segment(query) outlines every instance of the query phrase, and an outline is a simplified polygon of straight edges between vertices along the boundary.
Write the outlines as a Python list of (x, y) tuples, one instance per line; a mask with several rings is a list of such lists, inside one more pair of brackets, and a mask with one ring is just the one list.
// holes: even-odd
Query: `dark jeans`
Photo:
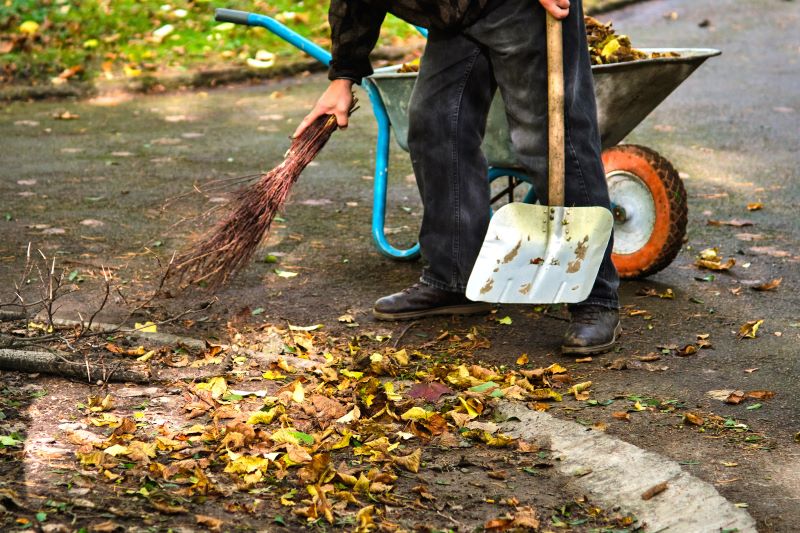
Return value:
[[(547, 66), (544, 10), (537, 0), (504, 0), (475, 23), (459, 33), (430, 32), (410, 108), (409, 149), (424, 207), (420, 239), (422, 255), (427, 264), (422, 275), (422, 282), (444, 290), (463, 292), (486, 233), (490, 215), (487, 161), (481, 151), (487, 116), (495, 91), (499, 88), (505, 104), (514, 150), (522, 166), (532, 176), (536, 193), (544, 205), (547, 194)], [(564, 43), (566, 159), (565, 195), (567, 206), (600, 206), (611, 208), (602, 160), (595, 99), (581, 1), (572, 0), (569, 16), (563, 22)], [(618, 307), (618, 274), (611, 260), (612, 238), (590, 296), (585, 302), (614, 308)]]

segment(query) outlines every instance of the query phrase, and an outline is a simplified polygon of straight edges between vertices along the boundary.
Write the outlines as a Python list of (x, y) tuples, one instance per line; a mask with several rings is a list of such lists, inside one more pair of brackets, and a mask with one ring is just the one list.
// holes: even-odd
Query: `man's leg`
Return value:
[(420, 283), (402, 292), (380, 299), (373, 309), (376, 317), (384, 319), (404, 319), (439, 314), (487, 312), (490, 304), (470, 302), (463, 294), (488, 226), (490, 212), (487, 162), (480, 149), (486, 125), (486, 119), (495, 89), (488, 57), (479, 45), (462, 35), (447, 34), (433, 30), (430, 34), (410, 105), (409, 149), (424, 208), (423, 218), (419, 237), (422, 255), (427, 264)]
[[(547, 68), (545, 12), (539, 3), (531, 0), (506, 0), (467, 30), (467, 34), (487, 48), (495, 77), (506, 107), (513, 145), (520, 161), (534, 177), (537, 196), (547, 199)], [(601, 157), (601, 149), (591, 68), (580, 0), (573, 0), (569, 15), (562, 23), (564, 39), (566, 176), (565, 181), (565, 198), (567, 206), (599, 206), (611, 208)], [(609, 243), (596, 280), (588, 299), (578, 306), (571, 306), (573, 322), (565, 338), (564, 351), (571, 353), (593, 353), (611, 348), (618, 332), (618, 274), (611, 260), (613, 239)]]

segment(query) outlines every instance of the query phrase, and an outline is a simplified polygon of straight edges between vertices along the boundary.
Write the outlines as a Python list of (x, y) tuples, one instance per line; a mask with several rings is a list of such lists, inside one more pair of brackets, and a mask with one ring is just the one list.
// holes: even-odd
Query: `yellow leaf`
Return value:
[(395, 392), (394, 387), (394, 383), (390, 382), (384, 383), (384, 388), (387, 398), (391, 401), (400, 401), (403, 397), (399, 394)]
[(759, 320), (755, 321), (749, 321), (743, 325), (741, 327), (739, 331), (739, 338), (756, 338), (759, 327), (763, 324), (764, 320)]
[(340, 371), (340, 373), (345, 376), (354, 379), (360, 379), (362, 378), (364, 374), (363, 372), (351, 371), (347, 369), (344, 369)]
[(118, 445), (114, 445), (105, 449), (104, 452), (109, 455), (116, 457), (118, 455), (127, 455), (129, 452), (127, 446)]
[(342, 436), (340, 440), (331, 446), (331, 449), (340, 449), (348, 447), (350, 444), (350, 440), (353, 434), (349, 432), (345, 432)]
[(257, 471), (266, 471), (270, 462), (268, 459), (256, 456), (244, 455), (228, 463), (224, 471), (227, 473), (232, 473), (245, 474)]
[(297, 403), (302, 403), (305, 399), (305, 395), (303, 387), (301, 381), (296, 381), (294, 389), (292, 396), (293, 401)]
[(99, 417), (90, 417), (89, 420), (93, 425), (98, 426), (109, 426), (113, 425), (115, 426), (120, 425), (121, 419), (115, 415), (108, 413), (101, 413)]
[(479, 400), (475, 398), (471, 398), (466, 400), (462, 397), (458, 396), (459, 401), (466, 412), (471, 419), (478, 417), (483, 410), (483, 406)]
[(401, 420), (411, 420), (415, 421), (422, 420), (426, 420), (434, 414), (420, 407), (413, 407), (401, 415)]
[(199, 391), (205, 390), (211, 393), (212, 398), (217, 399), (221, 397), (227, 390), (227, 384), (225, 378), (219, 376), (211, 378), (208, 382), (198, 383), (194, 388)]
[(137, 77), (141, 76), (142, 72), (142, 70), (133, 66), (128, 65), (124, 65), (123, 70), (126, 76), (129, 77)]
[(611, 57), (621, 46), (619, 40), (622, 36), (619, 38), (615, 38), (608, 42), (603, 48), (601, 52), (602, 56), (607, 59)]
[(147, 362), (156, 352), (155, 350), (151, 350), (143, 354), (140, 358), (139, 356), (136, 360), (140, 362)]
[(529, 360), (528, 356), (525, 352), (517, 358), (516, 363), (518, 365), (523, 365), (527, 364)]
[(579, 383), (574, 385), (568, 389), (568, 392), (577, 396), (579, 394), (586, 391), (587, 389), (591, 387), (592, 383), (590, 380), (585, 382)]
[(148, 321), (143, 323), (135, 323), (134, 328), (137, 332), (152, 333), (157, 333), (157, 325), (152, 322)]
[(275, 416), (277, 411), (277, 407), (274, 407), (268, 411), (258, 411), (250, 415), (247, 421), (248, 424), (270, 424), (273, 420)]
[(37, 22), (29, 20), (22, 23), (18, 28), (20, 32), (28, 35), (32, 35), (36, 33), (40, 26)]
[(560, 374), (567, 373), (567, 369), (559, 364), (558, 363), (554, 363), (545, 369), (546, 372), (549, 372), (553, 374)]

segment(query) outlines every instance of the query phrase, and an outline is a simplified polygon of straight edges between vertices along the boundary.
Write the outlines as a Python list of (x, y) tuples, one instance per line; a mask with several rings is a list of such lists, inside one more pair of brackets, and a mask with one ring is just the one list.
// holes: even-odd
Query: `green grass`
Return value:
[[(0, 51), (4, 52), (0, 64), (0, 83), (48, 82), (66, 69), (83, 67), (72, 79), (134, 77), (149, 72), (201, 68), (243, 64), (260, 50), (276, 54), (278, 63), (302, 57), (301, 53), (263, 29), (218, 24), (213, 19), (214, 7), (248, 10), (275, 16), (296, 31), (327, 48), (329, 44), (329, 28), (327, 22), (327, 0), (274, 0), (269, 2), (239, 0), (215, 1), (205, 0), (162, 2), (146, 0), (0, 0)], [(414, 33), (413, 29), (401, 21), (390, 17), (382, 30), (382, 44), (391, 44)], [(38, 31), (27, 36), (19, 27), (28, 20), (39, 23)], [(174, 29), (161, 39), (153, 32), (170, 24)]]

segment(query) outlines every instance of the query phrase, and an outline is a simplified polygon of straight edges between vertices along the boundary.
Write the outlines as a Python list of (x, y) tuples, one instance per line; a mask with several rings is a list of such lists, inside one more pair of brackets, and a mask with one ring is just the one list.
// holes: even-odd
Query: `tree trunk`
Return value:
[(69, 355), (45, 352), (5, 349), (0, 349), (0, 370), (9, 370), (30, 373), (44, 373), (64, 377), (77, 379), (90, 383), (95, 383), (99, 381), (145, 383), (149, 383), (153, 381), (150, 371), (124, 368), (120, 365), (107, 365), (84, 361), (74, 361)]

